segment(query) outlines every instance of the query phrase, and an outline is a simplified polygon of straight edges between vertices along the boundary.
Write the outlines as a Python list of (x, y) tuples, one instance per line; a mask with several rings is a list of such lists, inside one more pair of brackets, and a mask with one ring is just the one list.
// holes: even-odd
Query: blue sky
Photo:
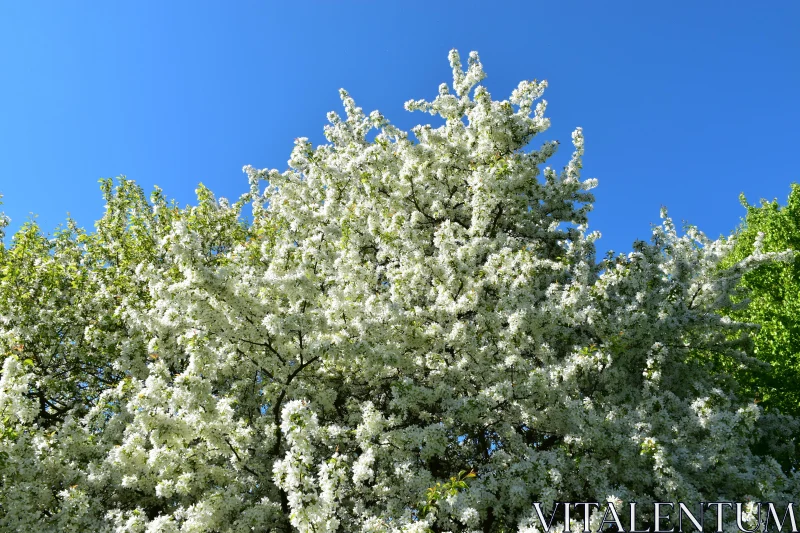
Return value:
[(429, 121), (430, 116), (403, 111), (405, 100), (435, 97), (439, 83), (450, 80), (447, 52), (478, 50), (488, 75), (484, 83), (496, 99), (505, 99), (521, 79), (547, 79), (551, 129), (534, 141), (561, 140), (562, 148), (553, 165), (560, 168), (568, 159), (570, 131), (581, 125), (587, 138), (584, 176), (599, 178), (590, 226), (603, 232), (598, 251), (629, 251), (634, 239), (649, 238), (650, 224), (658, 222), (662, 203), (678, 223), (684, 219), (714, 237), (731, 232), (745, 212), (736, 198), (743, 191), (752, 202), (762, 198), (786, 200), (791, 181), (800, 181), (796, 160), (800, 119), (800, 2), (786, 0), (763, 3), (705, 0), (701, 2), (582, 1), (470, 2), (191, 2), (172, 0), (168, 2), (0, 2), (0, 191), (14, 230), (34, 212), (45, 231), (51, 231), (70, 214), (86, 228), (102, 215), (103, 204), (97, 179), (125, 174), (149, 191), (157, 184), (182, 204), (193, 201), (195, 186), (202, 181), (219, 196), (237, 197), (248, 188), (242, 165), (284, 169), (295, 137), (305, 136), (321, 144), (326, 111), (342, 109), (336, 90), (344, 86), (366, 111), (378, 109), (402, 128)]

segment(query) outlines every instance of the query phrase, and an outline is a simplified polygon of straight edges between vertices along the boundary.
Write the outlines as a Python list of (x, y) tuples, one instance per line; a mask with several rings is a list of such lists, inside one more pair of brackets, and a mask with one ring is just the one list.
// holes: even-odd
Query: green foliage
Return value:
[[(769, 413), (800, 416), (800, 256), (795, 256), (792, 261), (767, 263), (744, 275), (740, 287), (744, 293), (737, 302), (746, 305), (730, 312), (733, 319), (761, 325), (752, 335), (754, 357), (769, 364), (769, 367), (756, 364), (734, 370), (734, 374), (743, 388), (742, 394), (749, 395)], [(727, 261), (728, 266), (744, 259), (755, 251), (759, 243), (763, 252), (800, 251), (800, 185), (793, 184), (786, 206), (779, 206), (777, 199), (770, 202), (763, 199), (760, 206), (749, 205), (743, 194), (740, 199), (747, 212), (745, 220), (735, 235), (735, 246)], [(796, 454), (791, 463), (796, 464), (798, 459)], [(750, 300), (748, 305), (744, 297)]]
[(420, 515), (424, 517), (438, 509), (439, 501), (445, 498), (456, 496), (460, 491), (468, 489), (467, 479), (471, 479), (477, 477), (473, 469), (468, 472), (462, 469), (457, 476), (452, 477), (445, 483), (437, 483), (432, 487), (428, 488), (426, 492), (426, 503), (420, 508)]

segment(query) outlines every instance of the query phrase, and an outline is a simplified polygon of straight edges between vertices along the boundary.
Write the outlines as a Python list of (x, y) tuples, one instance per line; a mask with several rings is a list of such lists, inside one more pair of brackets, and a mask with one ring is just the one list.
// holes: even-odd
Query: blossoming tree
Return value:
[[(439, 116), (444, 124), (400, 131), (377, 112), (366, 115), (343, 90), (345, 118), (331, 112), (323, 147), (298, 138), (286, 172), (247, 169), (251, 190), (233, 205), (200, 187), (197, 206), (180, 210), (157, 190), (149, 202), (129, 180), (102, 181), (108, 209), (92, 234), (72, 224), (49, 240), (30, 223), (0, 253), (0, 346), (4, 359), (0, 389), (0, 529), (24, 531), (307, 532), (534, 531), (538, 523), (533, 503), (563, 501), (697, 501), (796, 498), (797, 479), (768, 454), (751, 451), (751, 444), (765, 431), (759, 406), (736, 395), (735, 381), (720, 369), (719, 360), (753, 365), (740, 324), (715, 312), (728, 307), (742, 273), (772, 258), (758, 250), (726, 269), (720, 266), (732, 243), (709, 240), (695, 229), (680, 237), (665, 214), (650, 244), (638, 242), (633, 253), (597, 262), (587, 223), (595, 181), (581, 179), (582, 130), (573, 133), (574, 155), (561, 173), (544, 166), (558, 146), (550, 141), (529, 149), (532, 139), (546, 129), (544, 82), (522, 82), (507, 101), (494, 101), (480, 83), (485, 73), (474, 52), (465, 69), (452, 51), (453, 85), (442, 85), (434, 101), (410, 101), (405, 107)], [(252, 206), (252, 223), (241, 222), (244, 206)]]

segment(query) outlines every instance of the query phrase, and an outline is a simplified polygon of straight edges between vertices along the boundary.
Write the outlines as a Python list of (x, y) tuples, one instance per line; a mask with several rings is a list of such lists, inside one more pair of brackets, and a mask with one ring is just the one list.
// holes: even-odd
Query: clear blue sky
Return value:
[(686, 220), (715, 237), (733, 230), (744, 213), (736, 198), (742, 191), (752, 200), (788, 197), (790, 182), (800, 180), (796, 163), (800, 109), (800, 1), (754, 2), (737, 1), (647, 2), (638, 1), (412, 2), (191, 2), (172, 0), (165, 2), (0, 2), (0, 190), (14, 230), (34, 212), (45, 231), (52, 231), (70, 212), (80, 225), (90, 227), (103, 211), (97, 179), (125, 174), (149, 191), (155, 183), (182, 204), (192, 201), (197, 182), (203, 182), (219, 196), (237, 197), (248, 188), (242, 165), (284, 169), (295, 137), (306, 136), (320, 143), (327, 110), (341, 110), (337, 90), (344, 86), (367, 112), (377, 108), (402, 128), (431, 119), (429, 115), (405, 113), (401, 105), (410, 98), (433, 98), (440, 82), (450, 81), (447, 50), (478, 51), (489, 76), (484, 82), (495, 98), (504, 99), (521, 79), (548, 79), (549, 114), (554, 127), (539, 138), (563, 141), (555, 166), (560, 167), (568, 157), (571, 129), (582, 125), (586, 136), (585, 176), (600, 180), (590, 226), (603, 232), (598, 250), (629, 251), (633, 240), (647, 237), (663, 203), (677, 221)]

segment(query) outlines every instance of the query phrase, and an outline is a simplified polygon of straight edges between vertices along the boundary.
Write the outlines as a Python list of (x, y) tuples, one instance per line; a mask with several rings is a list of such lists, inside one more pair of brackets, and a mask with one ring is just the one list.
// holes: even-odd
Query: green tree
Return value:
[[(800, 254), (789, 261), (766, 263), (744, 275), (740, 285), (744, 295), (737, 300), (745, 306), (729, 311), (733, 319), (760, 325), (752, 334), (754, 357), (768, 365), (751, 364), (738, 369), (734, 372), (745, 394), (771, 414), (800, 415)], [(735, 245), (725, 264), (733, 264), (753, 254), (760, 245), (762, 252), (800, 251), (800, 185), (793, 184), (786, 205), (781, 207), (776, 199), (771, 202), (762, 200), (760, 205), (750, 205), (742, 194), (740, 199), (747, 212), (745, 219), (735, 235)], [(793, 459), (785, 459), (796, 465), (798, 460), (796, 454)], [(795, 443), (800, 436), (793, 430)], [(777, 435), (772, 435), (770, 440), (775, 441)]]

